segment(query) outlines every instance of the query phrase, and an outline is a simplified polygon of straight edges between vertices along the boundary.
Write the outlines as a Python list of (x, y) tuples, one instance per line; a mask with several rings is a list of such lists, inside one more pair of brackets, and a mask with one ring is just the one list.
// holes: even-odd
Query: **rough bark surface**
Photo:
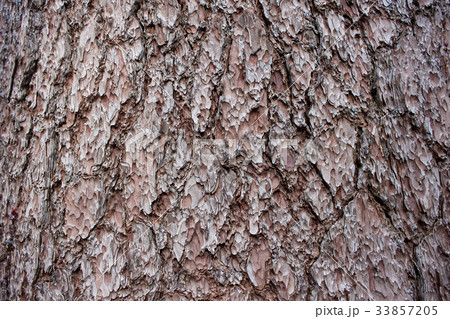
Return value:
[(249, 300), (450, 300), (449, 175), (449, 75), (450, 5), (446, 0), (337, 0), (300, 0), (214, 1), (192, 0), (136, 1), (132, 0), (36, 1), (0, 1), (1, 52), (0, 77), (0, 241), (0, 299), (75, 300), (110, 299), (181, 300), (202, 299)]

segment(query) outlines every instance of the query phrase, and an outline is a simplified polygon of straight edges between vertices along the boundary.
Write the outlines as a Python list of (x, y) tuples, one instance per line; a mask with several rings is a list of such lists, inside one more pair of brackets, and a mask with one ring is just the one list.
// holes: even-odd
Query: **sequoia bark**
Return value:
[(160, 300), (211, 299), (240, 300), (446, 300), (450, 299), (449, 180), (448, 46), (450, 4), (444, 0), (301, 0), (215, 1), (192, 0), (136, 1), (131, 0), (37, 1), (0, 1), (1, 54), (0, 77), (0, 242), (1, 300), (54, 300), (129, 299)]

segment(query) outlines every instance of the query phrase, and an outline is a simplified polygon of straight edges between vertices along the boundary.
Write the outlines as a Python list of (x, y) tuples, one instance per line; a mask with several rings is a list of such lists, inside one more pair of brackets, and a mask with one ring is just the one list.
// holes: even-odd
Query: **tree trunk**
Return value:
[(449, 122), (448, 43), (450, 39), (449, 3), (444, 0), (337, 0), (261, 0), (253, 1), (231, 0), (211, 1), (195, 0), (133, 1), (1, 0), (0, 129), (1, 286), (0, 300), (59, 300), (124, 299), (165, 300), (205, 299), (238, 300), (449, 300)]

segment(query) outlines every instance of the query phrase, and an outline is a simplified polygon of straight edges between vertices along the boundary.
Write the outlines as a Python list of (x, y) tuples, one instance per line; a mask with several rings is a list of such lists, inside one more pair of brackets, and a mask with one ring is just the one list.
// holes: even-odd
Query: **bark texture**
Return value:
[(190, 299), (257, 300), (444, 300), (450, 299), (449, 178), (449, 3), (444, 0), (300, 0), (214, 1), (192, 0), (138, 1), (130, 0), (36, 1), (2, 0), (0, 4), (1, 51), (0, 78), (0, 241), (1, 299), (76, 300), (109, 299), (181, 300)]

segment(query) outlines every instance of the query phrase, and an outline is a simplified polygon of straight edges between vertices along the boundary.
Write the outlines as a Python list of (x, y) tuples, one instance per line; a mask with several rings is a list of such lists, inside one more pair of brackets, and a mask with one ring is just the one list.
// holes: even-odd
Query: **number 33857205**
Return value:
[(417, 315), (415, 316), (424, 315), (437, 315), (437, 306), (431, 306), (433, 307), (427, 306), (377, 306), (377, 311), (376, 315), (401, 315), (399, 316), (406, 315)]

